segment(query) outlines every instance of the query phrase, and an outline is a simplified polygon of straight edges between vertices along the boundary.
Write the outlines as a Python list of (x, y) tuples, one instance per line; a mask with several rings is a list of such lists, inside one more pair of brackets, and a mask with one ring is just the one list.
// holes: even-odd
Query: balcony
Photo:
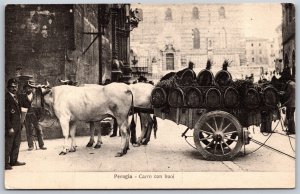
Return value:
[(140, 75), (143, 74), (147, 74), (148, 72), (148, 67), (140, 67), (136, 66), (138, 67), (131, 67), (132, 71), (132, 74), (136, 74)]

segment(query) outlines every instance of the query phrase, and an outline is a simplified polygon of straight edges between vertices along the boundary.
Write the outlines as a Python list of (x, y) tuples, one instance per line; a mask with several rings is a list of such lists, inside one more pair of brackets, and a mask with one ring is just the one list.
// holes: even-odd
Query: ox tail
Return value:
[(157, 136), (156, 135), (158, 128), (158, 126), (156, 116), (153, 115), (153, 124), (154, 136), (155, 140)]
[(131, 114), (132, 115), (132, 119), (129, 127), (130, 133), (130, 142), (131, 144), (135, 144), (137, 143), (136, 130), (136, 124), (134, 118), (134, 107), (133, 94), (131, 90), (129, 90), (125, 93), (130, 93), (132, 98), (131, 107), (128, 113), (128, 118)]

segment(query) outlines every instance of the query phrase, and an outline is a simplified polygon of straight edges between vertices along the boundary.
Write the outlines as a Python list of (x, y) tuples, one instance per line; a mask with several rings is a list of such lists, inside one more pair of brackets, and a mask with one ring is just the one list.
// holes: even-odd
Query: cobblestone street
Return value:
[[(15, 176), (20, 176), (23, 174), (33, 174), (39, 176), (49, 173), (92, 172), (170, 172), (218, 172), (221, 174), (225, 172), (254, 172), (295, 173), (295, 160), (287, 156), (264, 147), (251, 154), (244, 156), (242, 153), (232, 161), (205, 161), (196, 150), (189, 146), (181, 136), (181, 133), (185, 130), (185, 126), (178, 126), (174, 123), (170, 121), (158, 119), (158, 130), (157, 139), (152, 138), (147, 146), (134, 147), (130, 145), (130, 149), (126, 155), (119, 158), (115, 157), (121, 142), (121, 137), (115, 137), (111, 138), (107, 136), (103, 137), (104, 143), (100, 149), (86, 148), (85, 146), (89, 140), (88, 136), (81, 137), (77, 137), (76, 140), (78, 147), (76, 152), (61, 156), (59, 155), (64, 139), (44, 140), (48, 150), (41, 150), (27, 151), (27, 143), (22, 141), (19, 159), (27, 163), (25, 166), (17, 167), (10, 171), (5, 171), (5, 180), (7, 185), (13, 185), (13, 180)], [(294, 155), (290, 145), (288, 137), (275, 132), (267, 142), (268, 145), (280, 150), (290, 155)], [(254, 139), (264, 142), (267, 138), (260, 133), (258, 128), (255, 128), (255, 134), (251, 129)], [(260, 146), (251, 142), (246, 147), (246, 153), (250, 153)], [(295, 141), (294, 136), (290, 136), (291, 144), (295, 147)], [(192, 137), (186, 139), (194, 146)], [(188, 135), (192, 135), (191, 130)], [(278, 132), (283, 133), (279, 129)]]

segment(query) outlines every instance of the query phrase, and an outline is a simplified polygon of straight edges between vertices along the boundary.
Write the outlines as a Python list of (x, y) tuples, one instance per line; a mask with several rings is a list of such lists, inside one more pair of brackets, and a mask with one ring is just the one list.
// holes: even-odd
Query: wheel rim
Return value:
[(213, 111), (201, 117), (195, 126), (194, 135), (194, 141), (196, 146), (198, 150), (205, 158), (210, 159), (223, 160), (234, 157), (240, 150), (243, 144), (242, 141), (242, 130), (241, 126), (235, 117), (228, 113), (221, 111)]

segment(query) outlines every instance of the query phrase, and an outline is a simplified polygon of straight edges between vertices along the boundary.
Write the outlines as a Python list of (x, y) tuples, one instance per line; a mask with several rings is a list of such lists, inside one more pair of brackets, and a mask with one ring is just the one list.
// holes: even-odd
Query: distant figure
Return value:
[(15, 76), (17, 78), (21, 76), (22, 74), (22, 68), (21, 67), (17, 67), (16, 69)]

